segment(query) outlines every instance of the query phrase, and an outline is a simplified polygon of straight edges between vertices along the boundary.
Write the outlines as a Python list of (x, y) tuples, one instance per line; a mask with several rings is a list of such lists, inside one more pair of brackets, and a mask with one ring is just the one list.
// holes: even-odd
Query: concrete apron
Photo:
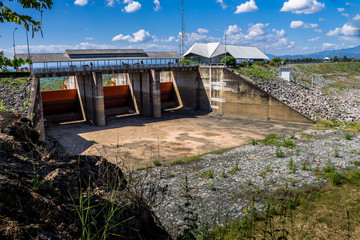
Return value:
[(74, 155), (82, 154), (87, 155), (97, 155), (104, 156), (112, 162), (120, 165), (125, 166), (129, 169), (135, 169), (153, 165), (153, 160), (157, 159), (164, 163), (169, 163), (177, 159), (204, 153), (225, 148), (238, 146), (250, 143), (251, 139), (261, 139), (270, 134), (289, 134), (295, 131), (303, 130), (309, 128), (312, 124), (295, 123), (280, 121), (258, 120), (242, 118), (219, 118), (208, 115), (199, 115), (184, 113), (163, 113), (162, 119), (158, 120), (148, 117), (141, 117), (113, 118), (107, 119), (107, 127), (96, 127), (85, 124), (67, 125), (53, 125), (48, 129), (47, 134), (57, 139), (67, 153)]

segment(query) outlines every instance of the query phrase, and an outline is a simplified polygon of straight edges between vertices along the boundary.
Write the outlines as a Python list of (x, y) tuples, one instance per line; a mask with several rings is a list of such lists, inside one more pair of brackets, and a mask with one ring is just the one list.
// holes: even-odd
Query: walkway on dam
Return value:
[(120, 122), (117, 117), (108, 117), (107, 126), (95, 127), (84, 123), (68, 124), (61, 124), (50, 123), (47, 134), (58, 141), (67, 153), (74, 155), (82, 154), (86, 155), (90, 154), (104, 156), (112, 162), (134, 169), (153, 165), (153, 160), (157, 159), (164, 163), (169, 163), (177, 159), (226, 148), (249, 144), (253, 138), (260, 139), (269, 134), (287, 134), (309, 128), (311, 124), (264, 120), (245, 118), (216, 117), (212, 114), (204, 114), (197, 112), (173, 111), (175, 112), (164, 112), (161, 119), (157, 119), (142, 116), (122, 117)]

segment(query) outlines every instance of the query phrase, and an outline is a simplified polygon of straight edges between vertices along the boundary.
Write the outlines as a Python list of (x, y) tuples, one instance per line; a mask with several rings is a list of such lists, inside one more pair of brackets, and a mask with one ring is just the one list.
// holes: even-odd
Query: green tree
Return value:
[(334, 56), (334, 60), (333, 58), (334, 62), (338, 62), (338, 57), (336, 56)]
[(41, 17), (40, 21), (36, 20), (32, 17), (28, 15), (23, 15), (11, 10), (10, 8), (3, 4), (3, 1), (0, 1), (0, 21), (1, 23), (8, 22), (12, 22), (19, 25), (23, 25), (27, 31), (32, 30), (33, 36), (35, 31), (36, 32), (40, 30), (41, 30), (42, 20), (42, 13), (44, 9), (51, 9), (53, 4), (52, 0), (17, 0), (18, 4), (20, 4), (22, 8), (27, 9), (33, 9), (40, 12), (41, 13)]
[(226, 65), (232, 67), (236, 67), (236, 58), (235, 58), (232, 56), (228, 56), (230, 55), (226, 56), (226, 60), (225, 62), (225, 57), (221, 59), (221, 63), (224, 64), (226, 63)]
[(184, 59), (179, 62), (181, 63), (191, 63), (191, 60), (189, 59)]
[(273, 66), (279, 66), (281, 61), (281, 58), (280, 57), (276, 57), (274, 58), (270, 61), (270, 65)]
[[(11, 10), (8, 6), (4, 5), (3, 1), (0, 1), (0, 23), (11, 22), (25, 27), (26, 31), (32, 30), (32, 36), (34, 36), (34, 33), (40, 31), (42, 35), (41, 29), (42, 23), (42, 13), (44, 9), (51, 9), (53, 4), (52, 0), (17, 0), (17, 2), (22, 8), (27, 9), (32, 9), (41, 13), (41, 19), (37, 20), (32, 17), (28, 15), (23, 15)], [(0, 52), (0, 69), (5, 70), (10, 67), (18, 68), (26, 62), (31, 63), (30, 60), (17, 59), (14, 57), (13, 61), (3, 56), (3, 52)]]

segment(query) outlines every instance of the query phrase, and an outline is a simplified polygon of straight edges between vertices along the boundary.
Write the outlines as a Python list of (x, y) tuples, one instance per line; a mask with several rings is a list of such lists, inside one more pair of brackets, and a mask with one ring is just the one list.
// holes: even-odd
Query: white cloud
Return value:
[(304, 22), (302, 21), (292, 21), (290, 25), (290, 27), (294, 29), (303, 28), (304, 26)]
[(324, 32), (320, 29), (314, 29), (315, 32), (321, 33)]
[(266, 27), (270, 24), (268, 23), (266, 24), (258, 23), (257, 24), (250, 26), (248, 30), (248, 35), (246, 35), (246, 38), (251, 39), (253, 39), (260, 36), (264, 36), (267, 32)]
[(155, 5), (155, 7), (153, 8), (155, 12), (160, 10), (161, 8), (160, 1), (158, 0), (154, 0), (153, 2)]
[(275, 49), (283, 49), (292, 48), (295, 44), (295, 42), (289, 42), (287, 38), (283, 37), (287, 33), (283, 30), (277, 30), (273, 29), (269, 31), (268, 28), (269, 24), (257, 23), (258, 24), (250, 25), (247, 30), (247, 34), (243, 33), (241, 28), (236, 25), (230, 25), (225, 32), (227, 36), (227, 42), (230, 44), (251, 46), (255, 46), (261, 49), (265, 49), (265, 48), (274, 50)]
[(90, 41), (94, 39), (91, 37), (86, 37), (85, 40)]
[(360, 21), (360, 14), (358, 14), (352, 19), (355, 21)]
[(286, 34), (285, 30), (283, 29), (280, 30), (272, 29), (273, 33), (274, 31), (278, 37), (284, 37)]
[(237, 26), (238, 25), (230, 25), (226, 31), (225, 30), (225, 34), (230, 35), (241, 33), (242, 29)]
[(317, 41), (321, 38), (320, 37), (316, 37), (314, 38), (308, 39), (308, 41), (313, 42)]
[(176, 38), (172, 36), (168, 37), (170, 38), (164, 39), (160, 39), (155, 36), (153, 36), (154, 42), (160, 42), (169, 43), (176, 42)]
[(341, 15), (347, 18), (351, 17), (348, 15), (350, 14), (345, 13), (341, 13)]
[(88, 0), (75, 0), (74, 4), (76, 5), (83, 6), (87, 4), (88, 2)]
[(326, 21), (327, 20), (323, 18), (319, 18), (319, 21), (322, 22)]
[(319, 25), (317, 24), (309, 23), (305, 23), (302, 21), (292, 21), (290, 25), (290, 27), (294, 29), (307, 28), (315, 28)]
[(345, 5), (348, 6), (355, 5), (351, 2), (346, 2)]
[(337, 28), (333, 30), (331, 30), (325, 35), (332, 37), (334, 37), (339, 36), (339, 37), (343, 36), (347, 37), (348, 36), (360, 36), (360, 28), (354, 27), (348, 24), (344, 24), (342, 28)]
[(214, 42), (218, 42), (222, 40), (220, 38), (216, 38), (211, 36), (208, 36), (203, 34), (193, 33), (195, 32), (186, 34), (185, 40), (185, 44), (189, 46), (194, 44), (195, 43), (199, 43)]
[(291, 12), (297, 14), (312, 14), (322, 10), (325, 6), (325, 4), (323, 3), (321, 3), (316, 0), (289, 0), (287, 3), (286, 1), (280, 11), (283, 12)]
[(210, 32), (206, 29), (202, 28), (198, 28), (197, 31), (199, 34), (206, 34)]
[(345, 10), (345, 8), (337, 8), (338, 12), (344, 12)]
[(235, 14), (237, 14), (247, 12), (255, 12), (259, 9), (258, 8), (256, 5), (255, 0), (249, 0), (249, 1), (242, 4), (238, 6), (237, 7), (237, 8), (235, 12)]
[(328, 43), (323, 43), (322, 45), (324, 49), (335, 48), (336, 44)]
[(142, 29), (138, 31), (134, 33), (133, 32), (133, 36), (127, 35), (119, 34), (113, 37), (112, 41), (125, 41), (137, 43), (138, 42), (145, 42), (151, 39), (151, 34), (143, 29)]
[(116, 2), (119, 2), (119, 0), (106, 0), (107, 2), (107, 6), (112, 7), (114, 6)]
[(122, 11), (124, 12), (131, 13), (135, 12), (141, 9), (141, 4), (139, 2), (131, 0), (124, 0), (123, 3), (128, 4)]
[(220, 4), (223, 10), (224, 9), (225, 9), (229, 6), (223, 1), (225, 0), (216, 0), (216, 2)]

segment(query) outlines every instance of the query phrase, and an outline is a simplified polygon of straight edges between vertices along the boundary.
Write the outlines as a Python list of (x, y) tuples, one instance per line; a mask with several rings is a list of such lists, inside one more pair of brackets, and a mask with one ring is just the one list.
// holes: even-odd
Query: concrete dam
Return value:
[[(234, 147), (248, 142), (253, 138), (261, 138), (271, 133), (283, 134), (307, 128), (314, 122), (310, 119), (258, 88), (249, 80), (220, 65), (216, 66), (180, 63), (175, 59), (164, 59), (165, 63), (142, 62), (133, 64), (125, 63), (102, 66), (91, 62), (90, 65), (74, 66), (50, 68), (49, 67), (33, 69), (32, 91), (30, 99), (29, 114), (45, 140), (45, 132), (57, 140), (70, 154), (109, 154), (108, 158), (116, 159), (118, 154), (135, 160), (134, 167), (148, 165), (155, 159), (166, 160), (199, 154), (222, 148)], [(40, 91), (40, 77), (57, 77), (66, 75), (62, 90), (50, 91)], [(103, 86), (103, 74), (114, 74), (109, 86)], [(44, 119), (48, 120), (50, 128), (45, 128)], [(210, 112), (212, 116), (224, 116), (220, 119), (208, 116)]]

